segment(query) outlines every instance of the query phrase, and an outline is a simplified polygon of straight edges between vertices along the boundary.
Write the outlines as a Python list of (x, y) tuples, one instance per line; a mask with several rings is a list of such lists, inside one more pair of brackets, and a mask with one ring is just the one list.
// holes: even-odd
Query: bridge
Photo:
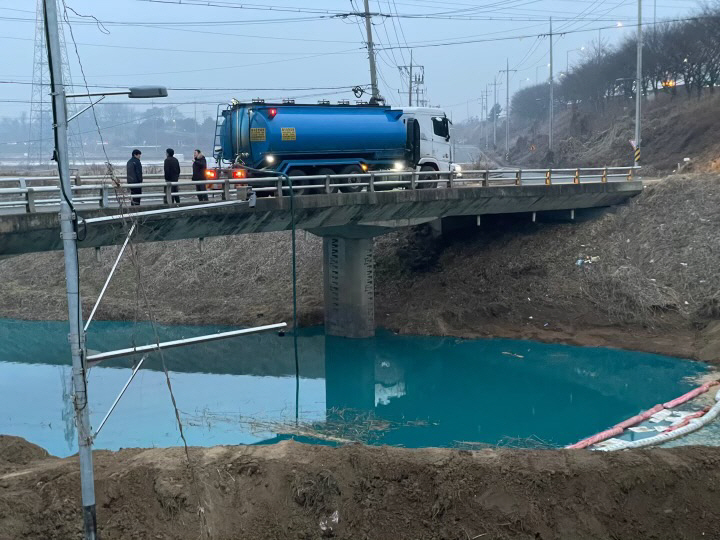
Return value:
[[(79, 219), (78, 244), (81, 249), (123, 244), (133, 223), (133, 242), (150, 242), (288, 230), (294, 227), (323, 237), (325, 324), (328, 335), (359, 338), (375, 335), (373, 238), (402, 227), (430, 223), (436, 226), (449, 219), (497, 214), (528, 213), (567, 211), (570, 217), (577, 210), (617, 205), (642, 192), (642, 182), (633, 177), (634, 168), (619, 168), (542, 170), (476, 170), (468, 172), (423, 174), (408, 172), (369, 173), (352, 179), (358, 183), (348, 184), (350, 178), (342, 175), (294, 177), (292, 184), (282, 179), (224, 179), (212, 182), (208, 201), (199, 203), (193, 182), (166, 183), (150, 181), (143, 184), (142, 205), (129, 207), (129, 189), (138, 185), (112, 184), (105, 179), (89, 178), (90, 183), (79, 182), (73, 188), (73, 200)], [(60, 191), (56, 179), (11, 179), (2, 179), (19, 185), (0, 189), (0, 253), (1, 257), (62, 249), (58, 217)], [(270, 195), (248, 199), (248, 188), (258, 195)], [(32, 181), (50, 183), (55, 185), (32, 186)], [(179, 197), (180, 203), (173, 203), (173, 197)]]

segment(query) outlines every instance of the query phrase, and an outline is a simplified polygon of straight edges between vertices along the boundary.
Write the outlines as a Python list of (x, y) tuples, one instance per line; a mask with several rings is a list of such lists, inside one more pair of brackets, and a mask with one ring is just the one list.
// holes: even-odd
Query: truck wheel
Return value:
[[(326, 167), (318, 169), (316, 175), (334, 175), (338, 173), (334, 170)], [(330, 188), (330, 193), (337, 193), (338, 189), (337, 187)], [(320, 189), (315, 192), (320, 193), (325, 193), (325, 189)], [(331, 179), (331, 183), (337, 183), (337, 179)], [(323, 183), (325, 180), (321, 180), (316, 183)]]
[[(293, 180), (294, 191), (294, 195), (308, 195), (313, 191), (310, 189), (300, 189), (299, 186), (306, 185), (310, 182), (307, 180), (300, 180), (296, 182)], [(287, 175), (290, 177), (307, 176), (306, 172), (302, 169), (298, 168), (293, 168), (288, 171)]]
[(436, 172), (435, 168), (429, 165), (424, 165), (420, 168), (421, 173), (418, 178), (425, 181), (432, 180), (436, 180), (435, 182), (427, 182), (420, 184), (416, 185), (417, 189), (430, 189), (437, 188), (438, 184), (437, 180), (439, 176), (436, 174), (428, 174), (429, 171)]
[[(343, 183), (351, 184), (350, 185), (340, 188), (340, 191), (344, 193), (349, 193), (360, 192), (363, 188), (363, 186), (356, 186), (352, 184), (356, 184), (363, 181), (363, 179), (352, 176), (349, 177), (340, 181)], [(341, 170), (340, 174), (347, 175), (358, 175), (363, 174), (362, 168), (358, 165), (348, 165)]]

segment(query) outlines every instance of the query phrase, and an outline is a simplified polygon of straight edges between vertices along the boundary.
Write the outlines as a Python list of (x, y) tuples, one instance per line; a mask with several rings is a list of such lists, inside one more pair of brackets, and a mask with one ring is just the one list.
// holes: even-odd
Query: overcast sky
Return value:
[[(167, 103), (179, 104), (184, 115), (215, 115), (215, 103), (225, 103), (231, 99), (297, 97), (299, 101), (355, 99), (349, 89), (355, 85), (367, 85), (370, 81), (363, 18), (337, 15), (362, 9), (362, 0), (257, 0), (239, 9), (240, 0), (65, 0), (67, 6), (82, 15), (92, 15), (105, 23), (105, 29), (68, 11), (84, 70), (90, 85), (125, 85), (158, 84), (171, 88)], [(554, 17), (554, 73), (565, 71), (569, 52), (569, 65), (582, 59), (580, 47), (592, 47), (601, 32), (603, 42), (616, 43), (636, 30), (637, 0), (370, 0), (371, 11), (401, 17), (373, 17), (373, 31), (378, 50), (381, 93), (393, 104), (407, 103), (407, 78), (397, 66), (410, 64), (410, 45), (413, 49), (413, 63), (424, 66), (426, 87), (430, 103), (442, 106), (458, 121), (480, 113), (479, 95), (509, 60), (510, 68), (519, 70), (510, 76), (511, 93), (523, 85), (547, 78), (549, 56), (548, 17)], [(0, 81), (32, 82), (36, 0), (0, 0), (0, 42), (3, 52)], [(30, 107), (31, 85), (0, 84), (0, 116), (16, 116)], [(657, 20), (688, 16), (698, 8), (697, 0), (656, 0)], [(81, 85), (82, 78), (67, 24), (65, 34), (73, 81)], [(645, 24), (653, 21), (654, 0), (643, 1)], [(505, 86), (499, 87), (498, 101), (504, 102)], [(141, 110), (147, 104), (124, 100)], [(456, 40), (470, 43), (446, 45)], [(267, 10), (270, 6), (287, 10)]]

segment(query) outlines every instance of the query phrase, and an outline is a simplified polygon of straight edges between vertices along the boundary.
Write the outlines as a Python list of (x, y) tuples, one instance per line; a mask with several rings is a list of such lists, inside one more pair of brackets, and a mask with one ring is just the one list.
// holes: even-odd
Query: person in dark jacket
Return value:
[[(132, 152), (132, 157), (127, 163), (127, 184), (141, 184), (143, 180), (142, 166), (140, 161), (141, 151), (135, 148)], [(140, 205), (140, 196), (142, 193), (142, 188), (130, 188), (131, 196), (139, 196), (131, 198), (131, 205), (136, 206)]]
[[(179, 162), (174, 156), (174, 151), (171, 147), (166, 150), (166, 158), (164, 162), (164, 177), (166, 182), (178, 182), (181, 171)], [(172, 202), (179, 204), (180, 202), (180, 197), (172, 195)], [(176, 184), (171, 187), (171, 193), (178, 193), (178, 187)]]
[[(193, 169), (192, 178), (196, 185), (196, 191), (201, 192), (206, 191), (205, 180), (206, 182), (205, 172), (207, 168), (207, 163), (206, 159), (200, 150), (196, 149), (194, 152), (194, 158), (192, 168)], [(207, 194), (198, 194), (199, 201), (206, 202), (208, 198)]]

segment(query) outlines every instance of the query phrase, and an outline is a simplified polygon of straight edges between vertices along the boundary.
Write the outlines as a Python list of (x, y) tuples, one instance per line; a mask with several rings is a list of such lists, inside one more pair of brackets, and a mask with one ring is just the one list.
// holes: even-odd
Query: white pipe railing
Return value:
[[(632, 180), (639, 167), (605, 167), (599, 168), (551, 169), (474, 169), (460, 172), (448, 171), (419, 172), (415, 171), (373, 171), (360, 174), (291, 176), (293, 192), (297, 196), (366, 190), (372, 192), (398, 188), (413, 189), (434, 188), (444, 184), (444, 188), (487, 187), (494, 185), (538, 185), (598, 183)], [(174, 206), (173, 198), (177, 197), (182, 203), (197, 202), (200, 196), (207, 196), (211, 200), (234, 200), (247, 198), (249, 188), (256, 193), (284, 197), (289, 195), (290, 185), (287, 178), (271, 176), (260, 178), (221, 178), (216, 180), (167, 182), (151, 180), (163, 178), (163, 174), (148, 174), (143, 177), (151, 181), (140, 184), (111, 184), (107, 176), (94, 175), (82, 177), (78, 185), (72, 186), (74, 204), (79, 207), (115, 208), (135, 198), (161, 205)], [(33, 185), (28, 183), (57, 181), (57, 177), (0, 177), (0, 184), (15, 182), (21, 187), (0, 188), (0, 209), (18, 209), (18, 213), (35, 213), (59, 205), (61, 195), (59, 186)], [(142, 195), (132, 195), (129, 190), (142, 187)], [(203, 191), (196, 190), (198, 184), (214, 187)]]

